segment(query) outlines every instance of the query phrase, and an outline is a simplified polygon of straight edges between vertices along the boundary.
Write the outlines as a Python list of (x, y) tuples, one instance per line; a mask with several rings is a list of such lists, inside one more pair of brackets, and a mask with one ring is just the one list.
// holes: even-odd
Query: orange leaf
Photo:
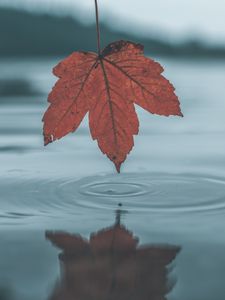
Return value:
[(120, 172), (120, 167), (133, 147), (134, 143), (133, 136), (138, 134), (139, 124), (134, 104), (137, 104), (146, 110), (154, 114), (165, 115), (165, 116), (174, 115), (182, 116), (178, 99), (174, 92), (174, 88), (170, 82), (161, 75), (163, 69), (159, 64), (143, 55), (143, 47), (142, 45), (124, 41), (118, 41), (108, 45), (101, 53), (100, 55), (88, 52), (75, 52), (61, 62), (54, 68), (53, 72), (59, 79), (49, 95), (48, 100), (51, 104), (48, 109), (43, 118), (44, 124), (44, 133), (45, 145), (56, 140), (77, 129), (85, 115), (89, 112), (89, 122), (92, 138), (97, 141), (100, 149), (115, 165), (118, 172)]

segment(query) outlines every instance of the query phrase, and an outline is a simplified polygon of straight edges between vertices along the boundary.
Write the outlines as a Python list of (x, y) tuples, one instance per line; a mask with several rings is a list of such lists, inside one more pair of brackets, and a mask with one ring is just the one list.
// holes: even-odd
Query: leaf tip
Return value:
[(118, 174), (119, 173), (120, 175), (121, 164), (122, 163), (114, 163), (116, 168)]
[(46, 146), (50, 143), (51, 143), (55, 140), (53, 135), (52, 134), (48, 135), (50, 134), (46, 135), (48, 134), (44, 134), (44, 146)]
[(184, 117), (183, 113), (180, 111), (178, 115), (178, 116), (183, 117)]

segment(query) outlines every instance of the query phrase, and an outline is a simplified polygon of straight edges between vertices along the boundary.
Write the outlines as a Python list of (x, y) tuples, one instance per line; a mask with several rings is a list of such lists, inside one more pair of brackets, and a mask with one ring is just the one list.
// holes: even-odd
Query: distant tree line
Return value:
[[(54, 15), (40, 14), (6, 8), (0, 8), (0, 56), (25, 56), (53, 56), (64, 55), (78, 50), (95, 51), (96, 47), (96, 40), (95, 25), (86, 26), (80, 23), (72, 17), (61, 17)], [(103, 46), (113, 41), (122, 39), (127, 40), (132, 40), (141, 43), (145, 46), (145, 52), (152, 55), (163, 56), (188, 57), (197, 58), (203, 57), (210, 58), (225, 58), (225, 48), (221, 46), (213, 47), (206, 46), (197, 41), (190, 41), (180, 44), (173, 44), (170, 42), (150, 37), (146, 38), (141, 38), (130, 33), (118, 32), (114, 31), (103, 24), (101, 28)]]

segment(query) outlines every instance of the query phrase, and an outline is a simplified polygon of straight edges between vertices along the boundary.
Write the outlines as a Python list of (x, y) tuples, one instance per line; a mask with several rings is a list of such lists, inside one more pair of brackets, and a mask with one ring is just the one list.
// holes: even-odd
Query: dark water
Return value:
[(225, 218), (225, 107), (224, 94), (225, 84), (224, 62), (201, 62), (166, 60), (161, 62), (166, 68), (166, 74), (175, 85), (182, 104), (184, 118), (166, 118), (150, 115), (139, 108), (140, 134), (135, 139), (135, 147), (123, 166), (121, 175), (115, 173), (113, 165), (100, 153), (95, 142), (91, 141), (86, 119), (77, 132), (47, 147), (43, 148), (41, 117), (47, 106), (46, 101), (47, 94), (56, 79), (49, 73), (56, 60), (24, 61), (1, 61), (0, 87), (0, 300), (95, 299), (135, 299), (224, 300), (225, 296)]

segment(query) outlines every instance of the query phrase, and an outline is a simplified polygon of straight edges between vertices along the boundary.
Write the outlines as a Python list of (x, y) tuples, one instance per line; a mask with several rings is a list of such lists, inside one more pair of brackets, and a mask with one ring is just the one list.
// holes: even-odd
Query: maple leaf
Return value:
[(134, 140), (133, 136), (138, 134), (139, 124), (134, 105), (135, 103), (151, 113), (165, 116), (174, 115), (182, 116), (179, 101), (174, 91), (174, 87), (166, 78), (162, 76), (163, 69), (160, 64), (151, 59), (144, 56), (142, 45), (120, 40), (110, 44), (98, 54), (90, 52), (75, 52), (58, 64), (52, 71), (59, 79), (49, 95), (48, 100), (51, 103), (43, 118), (44, 126), (44, 135), (45, 145), (68, 134), (76, 130), (87, 113), (89, 114), (89, 125), (92, 138), (97, 141), (100, 149), (115, 165), (118, 172), (120, 172), (120, 167), (131, 150), (134, 144)]

